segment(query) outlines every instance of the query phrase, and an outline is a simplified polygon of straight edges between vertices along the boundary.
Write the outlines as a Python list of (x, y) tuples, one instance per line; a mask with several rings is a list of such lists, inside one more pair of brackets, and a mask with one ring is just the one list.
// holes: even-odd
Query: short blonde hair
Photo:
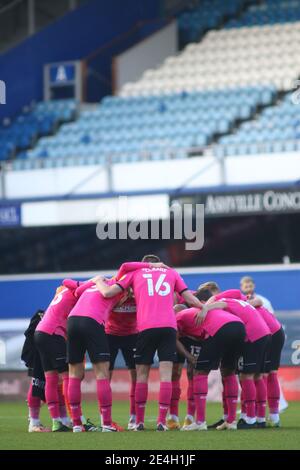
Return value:
[(254, 279), (250, 276), (245, 276), (241, 278), (240, 283), (241, 284), (248, 282), (252, 282), (254, 285)]

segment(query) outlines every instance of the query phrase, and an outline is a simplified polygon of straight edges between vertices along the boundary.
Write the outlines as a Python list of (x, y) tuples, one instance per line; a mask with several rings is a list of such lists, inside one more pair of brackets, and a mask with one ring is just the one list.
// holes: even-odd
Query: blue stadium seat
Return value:
[(39, 103), (31, 109), (26, 111), (20, 115), (10, 124), (0, 126), (0, 140), (1, 144), (0, 159), (6, 160), (19, 153), (32, 147), (37, 139), (42, 136), (50, 135), (61, 122), (67, 122), (74, 118), (76, 113), (77, 105), (76, 101), (72, 100), (56, 101)]
[(225, 28), (233, 28), (270, 25), (286, 23), (300, 21), (300, 0), (267, 0), (263, 3), (255, 4), (250, 6), (239, 19), (230, 19), (225, 26)]

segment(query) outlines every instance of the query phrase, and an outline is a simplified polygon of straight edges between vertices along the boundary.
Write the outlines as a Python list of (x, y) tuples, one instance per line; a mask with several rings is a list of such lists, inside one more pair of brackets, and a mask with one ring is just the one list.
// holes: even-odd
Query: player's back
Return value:
[(42, 331), (46, 332), (50, 334), (56, 333), (65, 336), (66, 330), (66, 326), (67, 318), (70, 312), (73, 308), (76, 303), (77, 299), (74, 294), (74, 292), (67, 288), (62, 288), (55, 296), (49, 305), (42, 319), (37, 328), (37, 331)]
[[(115, 304), (119, 301), (122, 294), (111, 298), (106, 298), (101, 294), (96, 285), (88, 285), (88, 286), (85, 290), (81, 291), (79, 299), (69, 315), (72, 316), (80, 316), (89, 317), (95, 320), (101, 324), (105, 324), (109, 313)], [(110, 285), (115, 283), (115, 281), (111, 281), (106, 282)]]
[(206, 336), (214, 336), (220, 328), (229, 323), (239, 322), (244, 323), (242, 319), (225, 310), (215, 309), (208, 312), (201, 326), (202, 326)]
[(133, 272), (127, 276), (132, 276), (132, 285), (137, 306), (137, 314), (138, 330), (141, 331), (146, 329), (155, 328), (171, 327), (176, 329), (176, 320), (173, 308), (174, 298), (174, 291), (180, 294), (187, 288), (183, 280), (175, 270), (162, 268), (144, 268)]
[(270, 330), (265, 322), (262, 317), (253, 306), (246, 302), (242, 300), (235, 299), (229, 298), (219, 300), (224, 300), (227, 304), (226, 310), (233, 314), (237, 316), (242, 320), (245, 325), (247, 335), (247, 339), (252, 342), (256, 341), (262, 337), (270, 334)]
[(136, 303), (134, 298), (128, 298), (122, 303), (115, 305), (111, 311), (105, 326), (105, 330), (107, 334), (119, 336), (133, 335), (137, 333)]
[(176, 314), (176, 319), (178, 331), (181, 337), (186, 337), (186, 336), (190, 337), (201, 338), (203, 334), (203, 330), (202, 325), (196, 325), (196, 316), (200, 309), (194, 308), (187, 308)]
[(274, 315), (266, 308), (262, 306), (261, 307), (257, 307), (256, 309), (264, 320), (265, 322), (268, 326), (272, 335), (274, 334), (281, 329), (281, 324)]
[(205, 319), (200, 325), (196, 325), (196, 316), (200, 309), (194, 308), (190, 308), (182, 311), (176, 315), (176, 318), (179, 332), (183, 336), (185, 335), (195, 337), (201, 339), (205, 339), (209, 336), (214, 336), (218, 330), (228, 323), (237, 322), (243, 323), (241, 319), (225, 310), (218, 309), (210, 310), (206, 315)]

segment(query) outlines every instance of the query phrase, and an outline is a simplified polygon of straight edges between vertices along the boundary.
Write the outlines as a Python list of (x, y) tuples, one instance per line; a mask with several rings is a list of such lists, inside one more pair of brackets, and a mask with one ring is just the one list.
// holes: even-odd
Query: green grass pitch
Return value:
[[(140, 449), (153, 450), (212, 450), (216, 449), (233, 450), (247, 449), (251, 450), (262, 449), (270, 450), (285, 449), (300, 449), (300, 403), (291, 403), (288, 409), (281, 417), (282, 428), (261, 430), (222, 432), (215, 431), (199, 432), (187, 432), (171, 431), (164, 433), (154, 432), (157, 404), (153, 402), (148, 403), (146, 412), (147, 418), (146, 425), (148, 430), (143, 433), (128, 432), (118, 433), (84, 433), (80, 434), (62, 433), (28, 434), (27, 429), (27, 409), (25, 403), (0, 403), (0, 449), (22, 450), (20, 449), (36, 450), (40, 449), (75, 450), (136, 450)], [(115, 402), (113, 408), (114, 419), (121, 425), (126, 425), (128, 416), (128, 402)], [(208, 424), (221, 417), (221, 404), (208, 404), (207, 417)], [(85, 403), (83, 407), (86, 416), (97, 422), (97, 403)], [(49, 426), (50, 422), (45, 405), (42, 410), (42, 422)], [(184, 416), (185, 407), (184, 402), (181, 406), (181, 416)]]

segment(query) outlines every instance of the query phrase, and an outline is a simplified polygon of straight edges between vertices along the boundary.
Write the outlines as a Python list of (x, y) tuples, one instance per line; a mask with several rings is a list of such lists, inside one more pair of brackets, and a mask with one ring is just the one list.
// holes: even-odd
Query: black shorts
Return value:
[(136, 334), (125, 336), (119, 336), (115, 335), (107, 334), (107, 338), (109, 346), (110, 356), (110, 370), (114, 370), (115, 361), (119, 350), (121, 350), (124, 360), (126, 365), (129, 370), (135, 369), (135, 362), (134, 355), (136, 350), (136, 346), (137, 340), (138, 335)]
[[(203, 342), (197, 341), (189, 337), (183, 337), (178, 340), (183, 344), (183, 345), (188, 352), (194, 356), (197, 357), (199, 356), (201, 347)], [(177, 356), (175, 362), (174, 360), (175, 363), (184, 364), (186, 360), (185, 356), (181, 355), (177, 350)]]
[(108, 343), (104, 328), (104, 326), (99, 324), (96, 320), (88, 317), (78, 316), (73, 316), (68, 319), (67, 336), (67, 349), (68, 363), (73, 364), (81, 363), (84, 361), (85, 353), (88, 352), (90, 360), (93, 364), (101, 362), (105, 362), (110, 360), (110, 355)]
[(265, 362), (266, 360), (268, 347), (270, 343), (270, 335), (267, 335), (254, 342), (248, 342), (248, 341), (244, 343), (243, 351), (239, 363), (238, 368), (238, 372), (246, 374), (256, 374), (263, 373), (265, 368)]
[(39, 353), (42, 365), (44, 372), (52, 371), (54, 370), (60, 372), (60, 373), (68, 371), (67, 354), (66, 341), (62, 336), (53, 334), (53, 335), (48, 334), (37, 330), (34, 334), (34, 339), (36, 347)]
[(236, 369), (239, 357), (240, 357), (246, 335), (245, 328), (241, 322), (232, 322), (226, 324), (212, 337), (210, 337), (202, 342), (201, 350), (195, 368), (198, 370), (210, 371), (211, 370), (217, 370), (220, 366), (227, 369), (234, 370)]
[(267, 348), (264, 372), (268, 373), (274, 370), (278, 370), (280, 366), (281, 356), (282, 351), (285, 341), (285, 334), (283, 328), (280, 328), (276, 333), (271, 336), (270, 343)]
[(177, 333), (175, 329), (167, 327), (165, 328), (153, 328), (145, 330), (139, 333), (137, 338), (135, 358), (135, 364), (152, 365), (155, 353), (157, 352), (158, 354), (159, 361), (168, 361), (175, 362), (177, 354), (176, 349), (176, 339)]

